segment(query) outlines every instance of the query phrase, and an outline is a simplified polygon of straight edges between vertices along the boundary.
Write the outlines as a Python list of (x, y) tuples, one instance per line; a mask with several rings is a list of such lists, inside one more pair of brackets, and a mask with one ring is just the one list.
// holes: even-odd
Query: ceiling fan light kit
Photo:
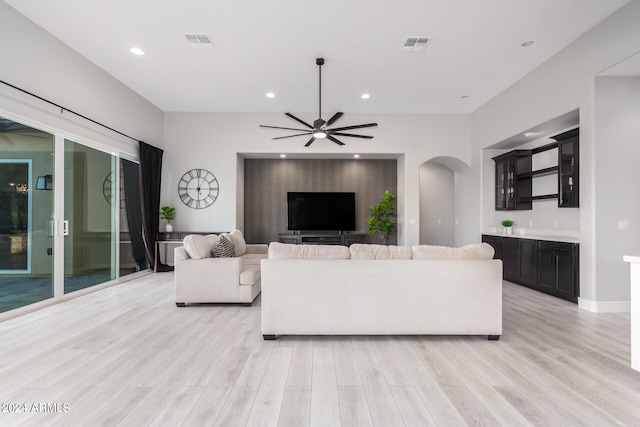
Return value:
[(317, 139), (327, 139), (341, 146), (346, 145), (334, 136), (349, 137), (367, 139), (372, 139), (373, 136), (348, 133), (344, 133), (344, 131), (352, 130), (377, 126), (377, 123), (372, 123), (348, 126), (330, 129), (329, 127), (345, 114), (341, 112), (335, 113), (328, 121), (322, 120), (321, 75), (321, 68), (324, 63), (324, 58), (316, 58), (316, 63), (319, 68), (319, 111), (318, 118), (311, 125), (302, 120), (290, 113), (285, 113), (285, 115), (305, 126), (305, 129), (263, 125), (259, 127), (287, 130), (303, 132), (296, 134), (272, 138), (274, 140), (282, 139), (300, 136), (307, 136), (311, 135), (311, 139), (305, 144), (305, 148), (309, 146)]

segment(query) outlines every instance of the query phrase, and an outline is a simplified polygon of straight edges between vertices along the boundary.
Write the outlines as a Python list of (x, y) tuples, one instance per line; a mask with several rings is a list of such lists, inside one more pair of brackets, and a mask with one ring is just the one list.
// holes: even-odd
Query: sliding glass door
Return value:
[(119, 186), (118, 171), (116, 167), (117, 156), (68, 140), (64, 140), (64, 218), (65, 222), (64, 253), (64, 290), (65, 294), (116, 279), (116, 210), (119, 204), (117, 197), (120, 191)]
[(139, 177), (139, 165), (135, 162), (83, 143), (0, 117), (0, 319), (27, 310), (33, 304), (42, 305), (94, 286), (107, 283), (148, 268), (142, 234)]
[(0, 117), (0, 313), (12, 310), (54, 297), (53, 272), (53, 234), (52, 225), (54, 201), (53, 187), (54, 161), (54, 137), (50, 134)]

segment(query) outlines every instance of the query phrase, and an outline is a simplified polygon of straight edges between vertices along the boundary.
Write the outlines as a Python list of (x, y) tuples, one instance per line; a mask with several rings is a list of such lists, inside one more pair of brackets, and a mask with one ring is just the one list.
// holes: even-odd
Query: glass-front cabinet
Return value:
[(553, 137), (558, 143), (558, 188), (559, 192), (558, 199), (558, 207), (579, 207), (579, 175), (578, 170), (579, 146), (578, 139), (579, 141), (578, 128)]
[(520, 175), (531, 171), (531, 150), (515, 150), (493, 158), (495, 165), (495, 210), (516, 210), (531, 209), (531, 177), (525, 177)]

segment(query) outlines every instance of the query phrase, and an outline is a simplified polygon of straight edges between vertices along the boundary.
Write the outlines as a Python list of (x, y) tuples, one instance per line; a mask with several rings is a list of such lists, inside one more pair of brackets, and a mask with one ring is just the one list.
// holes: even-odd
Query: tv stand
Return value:
[(365, 234), (359, 233), (317, 233), (297, 232), (295, 233), (285, 233), (279, 234), (279, 241), (283, 243), (300, 245), (301, 244), (311, 244), (334, 245), (350, 246), (351, 244), (364, 242)]

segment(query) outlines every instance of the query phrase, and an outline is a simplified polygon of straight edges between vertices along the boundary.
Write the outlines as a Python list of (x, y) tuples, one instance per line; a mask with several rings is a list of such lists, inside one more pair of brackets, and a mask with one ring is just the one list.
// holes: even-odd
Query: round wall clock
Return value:
[[(110, 172), (105, 178), (103, 182), (103, 195), (107, 202), (111, 205), (112, 195), (112, 189), (116, 189), (115, 188), (112, 183), (112, 173)], [(125, 203), (124, 182), (124, 178), (122, 174), (121, 174), (119, 182), (120, 186), (120, 209), (125, 209)]]
[(184, 174), (181, 178), (178, 185), (178, 192), (180, 198), (184, 204), (191, 208), (198, 209), (206, 208), (212, 205), (218, 197), (219, 189), (219, 184), (215, 176), (210, 172), (204, 169), (192, 169)]

